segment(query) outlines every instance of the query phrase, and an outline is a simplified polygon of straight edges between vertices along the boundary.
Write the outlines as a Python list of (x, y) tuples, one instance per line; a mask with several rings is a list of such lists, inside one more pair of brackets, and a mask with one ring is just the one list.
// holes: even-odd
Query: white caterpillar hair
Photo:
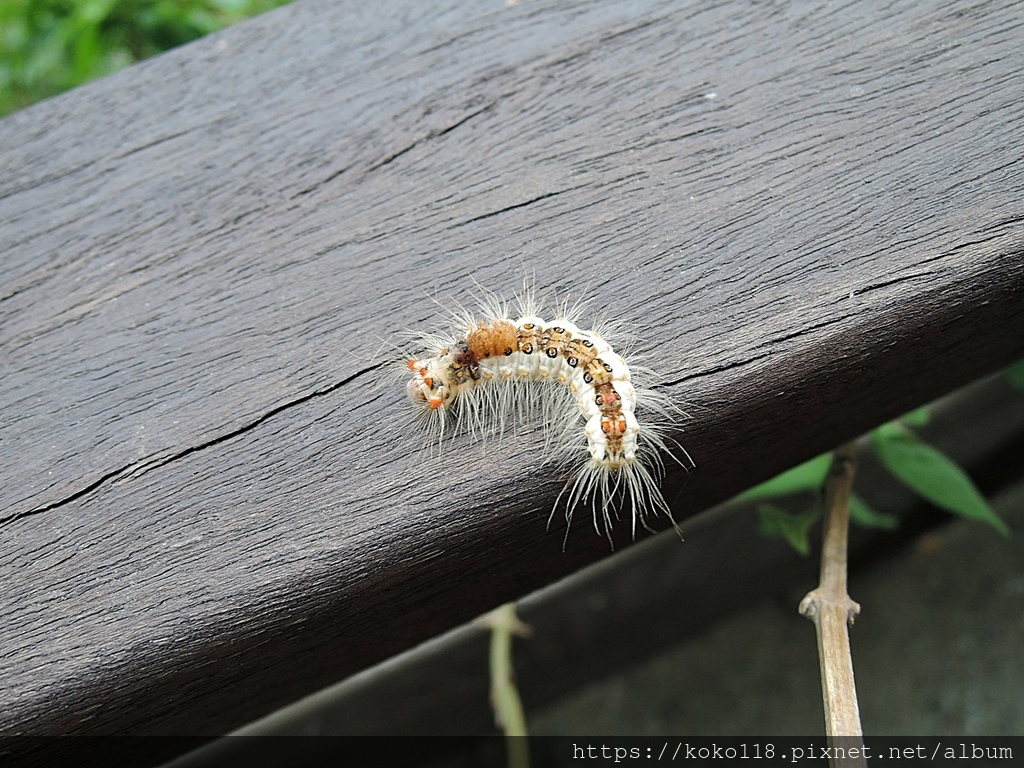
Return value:
[(478, 317), (460, 307), (449, 314), (458, 331), (420, 334), (419, 340), (428, 353), (405, 363), (411, 375), (406, 390), (429, 430), (442, 441), (449, 432), (461, 431), (477, 437), (504, 432), (509, 425), (540, 420), (547, 440), (549, 461), (573, 468), (548, 521), (563, 507), (568, 525), (576, 508), (590, 506), (596, 531), (611, 540), (611, 530), (620, 510), (630, 514), (634, 539), (638, 524), (651, 531), (646, 516), (664, 514), (679, 531), (659, 486), (665, 472), (663, 454), (687, 468), (693, 464), (685, 450), (676, 444), (686, 463), (669, 451), (665, 429), (683, 413), (667, 396), (647, 386), (655, 375), (645, 367), (627, 364), (598, 330), (582, 330), (574, 321), (583, 305), (561, 305), (551, 321), (546, 321), (529, 288), (514, 301), (517, 311), (514, 320), (508, 303), (487, 291)]

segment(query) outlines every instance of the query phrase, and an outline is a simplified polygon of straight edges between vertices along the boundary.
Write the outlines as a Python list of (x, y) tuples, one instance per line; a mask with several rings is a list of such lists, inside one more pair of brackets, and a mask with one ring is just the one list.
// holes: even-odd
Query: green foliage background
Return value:
[[(977, 488), (968, 474), (947, 456), (921, 440), (910, 427), (924, 427), (930, 419), (929, 408), (921, 407), (892, 422), (881, 425), (869, 433), (869, 442), (874, 453), (890, 474), (935, 506), (966, 518), (987, 523), (1006, 537), (1011, 531)], [(785, 539), (801, 554), (806, 555), (811, 551), (809, 532), (822, 513), (821, 502), (822, 490), (833, 459), (832, 454), (822, 454), (750, 489), (737, 498), (742, 501), (755, 502), (758, 511), (760, 531), (767, 536)], [(893, 529), (900, 523), (894, 516), (872, 509), (856, 493), (852, 493), (849, 502), (850, 521), (865, 527)], [(803, 512), (794, 514), (770, 501), (799, 494), (814, 495), (818, 498)], [(1004, 372), (1015, 389), (1024, 391), (1024, 361), (1020, 361)]]
[(112, 73), (142, 59), (185, 43), (251, 16), (284, 4), (289, 0), (0, 0), (0, 116), (93, 79)]

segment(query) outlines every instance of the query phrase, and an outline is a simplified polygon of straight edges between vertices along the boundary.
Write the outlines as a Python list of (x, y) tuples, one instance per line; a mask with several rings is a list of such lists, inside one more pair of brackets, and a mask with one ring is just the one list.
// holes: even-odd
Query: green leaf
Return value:
[(930, 417), (928, 406), (922, 406), (907, 413), (899, 418), (900, 421), (909, 426), (919, 427), (924, 426), (929, 423)]
[(897, 423), (889, 423), (871, 432), (873, 450), (891, 473), (921, 496), (942, 508), (964, 517), (988, 523), (1004, 535), (1009, 535), (1009, 530), (977, 489), (968, 475), (953, 461), (936, 449), (920, 440), (913, 432)]
[(782, 473), (740, 494), (737, 498), (742, 501), (752, 501), (783, 496), (803, 491), (817, 492), (821, 487), (828, 472), (832, 459), (831, 454), (823, 454), (815, 458)]
[(898, 439), (905, 434), (913, 434), (898, 421), (893, 421), (887, 422), (877, 427), (869, 433), (873, 444), (878, 440)]
[(93, 78), (110, 73), (132, 61), (184, 43), (246, 17), (283, 4), (287, 0), (0, 0), (0, 115)]
[(899, 525), (899, 519), (893, 515), (877, 511), (869, 506), (856, 494), (851, 494), (849, 501), (849, 508), (850, 520), (861, 527), (891, 530), (896, 529)]
[(821, 514), (817, 505), (806, 513), (794, 515), (779, 507), (768, 503), (761, 503), (756, 506), (759, 514), (759, 530), (764, 535), (785, 539), (799, 553), (806, 556), (810, 551), (810, 543), (808, 537), (808, 533), (811, 527)]
[(1005, 372), (1012, 386), (1020, 391), (1024, 391), (1024, 359), (1008, 367)]

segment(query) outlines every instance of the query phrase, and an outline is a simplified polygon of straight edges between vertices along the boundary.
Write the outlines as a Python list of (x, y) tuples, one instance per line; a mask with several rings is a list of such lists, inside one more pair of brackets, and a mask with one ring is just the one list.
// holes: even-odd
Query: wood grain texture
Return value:
[(300, 2), (0, 121), (0, 496), (2, 733), (220, 733), (608, 554), (606, 543), (579, 520), (562, 555), (562, 532), (543, 527), (562, 480), (536, 469), (544, 450), (536, 434), (448, 451), (440, 461), (421, 454), (401, 388), (388, 384), (377, 355), (383, 339), (436, 322), (434, 295), (472, 302), (473, 282), (510, 294), (528, 270), (543, 291), (595, 295), (595, 310), (630, 322), (691, 417), (674, 434), (696, 458), (696, 473), (671, 472), (665, 489), (679, 519), (1024, 354), (1023, 21), (1010, 4), (794, 3), (523, 2), (514, 6), (404, 0), (384, 12), (356, 2)]

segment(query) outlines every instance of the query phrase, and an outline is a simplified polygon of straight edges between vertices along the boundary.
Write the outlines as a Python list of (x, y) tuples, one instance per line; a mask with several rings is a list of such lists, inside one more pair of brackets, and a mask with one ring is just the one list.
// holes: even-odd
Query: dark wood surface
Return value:
[[(788, 543), (760, 534), (754, 505), (726, 503), (688, 520), (686, 546), (670, 535), (652, 537), (618, 557), (606, 559), (517, 602), (517, 613), (533, 630), (529, 638), (514, 640), (515, 674), (531, 733), (608, 734), (603, 730), (559, 730), (549, 711), (578, 697), (594, 702), (593, 689), (635, 684), (638, 668), (668, 664), (677, 675), (678, 667), (667, 661), (688, 644), (704, 645), (713, 655), (715, 644), (731, 635), (744, 650), (731, 657), (735, 669), (708, 658), (694, 676), (702, 679), (699, 689), (678, 680), (677, 697), (644, 699), (614, 694), (603, 708), (607, 717), (620, 717), (622, 736), (679, 709), (724, 713), (712, 705), (722, 695), (747, 716), (749, 725), (772, 719), (769, 709), (802, 714), (803, 726), (794, 733), (823, 733), (814, 627), (796, 612), (801, 598), (819, 582), (819, 553), (799, 558)], [(486, 674), (489, 632), (473, 622), (334, 685), (241, 729), (245, 735), (479, 735), (495, 728)], [(864, 444), (858, 458), (855, 492), (873, 508), (902, 518), (896, 531), (852, 527), (850, 591), (863, 607), (852, 633), (857, 674), (878, 680), (879, 669), (863, 664), (862, 652), (877, 661), (888, 629), (871, 622), (892, 621), (896, 612), (907, 626), (906, 604), (865, 602), (862, 592), (872, 578), (888, 579), (895, 565), (949, 538), (949, 518), (893, 479)], [(1024, 479), (1024, 396), (999, 374), (933, 404), (928, 425), (918, 431), (922, 438), (964, 466), (994, 505)], [(772, 625), (797, 624), (798, 652), (786, 663), (767, 654), (756, 639), (726, 628), (740, 615), (765, 609)], [(1004, 539), (988, 526), (976, 524), (984, 564), (970, 561), (970, 551), (956, 554), (975, 575), (964, 583), (997, 578), (989, 571), (1001, 550), (1024, 552), (1013, 538)], [(1005, 611), (1005, 602), (974, 599), (978, 610), (960, 618), (977, 636), (997, 645), (999, 635), (978, 612)], [(963, 633), (940, 624), (919, 629), (922, 642), (962, 646)], [(888, 719), (894, 714), (871, 685), (859, 691), (861, 711)], [(951, 659), (934, 651), (923, 665), (946, 671)], [(927, 674), (904, 657), (893, 658), (910, 676)], [(936, 577), (944, 584), (958, 576), (932, 569), (922, 583)], [(919, 605), (925, 615), (935, 607), (933, 587)], [(789, 509), (806, 511), (811, 498), (801, 495)], [(218, 750), (238, 749), (230, 738), (216, 742)], [(187, 768), (199, 768), (206, 749)], [(716, 718), (698, 714), (705, 727)], [(717, 736), (731, 732), (719, 722)], [(772, 732), (748, 728), (731, 733)], [(687, 733), (709, 734), (692, 725)], [(914, 711), (930, 710), (918, 700)], [(810, 538), (820, 541), (818, 525)], [(597, 714), (588, 708), (579, 718)], [(959, 701), (971, 698), (960, 689)]]
[(592, 295), (594, 311), (629, 323), (689, 417), (674, 432), (699, 465), (690, 476), (673, 470), (664, 487), (680, 520), (872, 426), (1024, 355), (1024, 83), (1023, 22), (1012, 4), (795, 3), (524, 2), (514, 5), (406, 1), (379, 12), (363, 2), (300, 2), (0, 121), (0, 525), (2, 733), (220, 733), (609, 554), (607, 543), (580, 519), (561, 553), (563, 531), (544, 524), (562, 481), (540, 467), (544, 443), (532, 433), (482, 446), (460, 441), (440, 459), (423, 454), (401, 386), (388, 379), (381, 342), (438, 320), (434, 298), (471, 302), (475, 283), (511, 294), (528, 271), (543, 292)]

